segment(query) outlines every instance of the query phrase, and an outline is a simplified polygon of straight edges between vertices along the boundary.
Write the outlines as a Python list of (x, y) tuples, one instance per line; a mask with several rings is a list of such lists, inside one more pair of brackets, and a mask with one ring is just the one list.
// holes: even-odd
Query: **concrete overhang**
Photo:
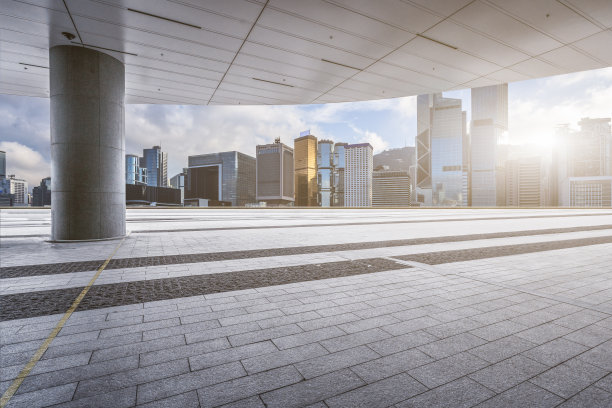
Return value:
[[(0, 14), (0, 93), (44, 97), (49, 95), (49, 48), (56, 45), (90, 46), (126, 63), (126, 103), (219, 105), (290, 104), (309, 104), (380, 99), (484, 86), (612, 66), (612, 2), (607, 0), (376, 0), (172, 0), (2, 0)], [(71, 41), (62, 32), (73, 33)]]

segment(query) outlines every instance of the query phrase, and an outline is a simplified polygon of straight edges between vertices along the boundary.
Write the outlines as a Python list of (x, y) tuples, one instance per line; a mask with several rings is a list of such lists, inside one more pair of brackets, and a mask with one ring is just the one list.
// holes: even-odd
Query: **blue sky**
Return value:
[[(389, 148), (413, 145), (416, 132), (416, 97), (401, 98), (364, 102), (318, 105), (278, 106), (214, 106), (126, 105), (126, 153), (142, 154), (142, 149), (160, 143), (169, 154), (169, 174), (174, 175), (187, 165), (187, 156), (220, 151), (237, 150), (253, 155), (257, 144), (270, 143), (277, 136), (292, 147), (292, 141), (302, 131), (308, 129), (317, 137), (352, 143), (371, 142), (376, 152)], [(607, 68), (509, 84), (509, 142), (515, 144), (530, 144), (543, 151), (549, 150), (554, 142), (554, 126), (560, 123), (568, 123), (575, 127), (581, 117), (612, 117), (612, 68)], [(49, 99), (0, 95), (0, 149), (7, 152), (7, 171), (27, 180), (31, 187), (50, 174), (49, 131)], [(470, 118), (470, 90), (444, 92), (444, 96), (462, 99), (464, 108)]]

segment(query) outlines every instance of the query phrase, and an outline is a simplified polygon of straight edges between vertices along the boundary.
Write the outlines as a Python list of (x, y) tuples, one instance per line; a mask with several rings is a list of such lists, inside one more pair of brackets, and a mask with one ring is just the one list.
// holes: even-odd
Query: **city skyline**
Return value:
[[(289, 144), (300, 131), (308, 129), (319, 138), (352, 143), (368, 142), (373, 146), (375, 154), (389, 148), (413, 146), (416, 132), (416, 96), (408, 97), (373, 101), (318, 105), (210, 107), (179, 105), (126, 105), (126, 154), (137, 154), (151, 139), (161, 144), (163, 150), (168, 152), (168, 175), (172, 176), (182, 170), (189, 155), (236, 150), (254, 156), (256, 145), (269, 143), (276, 137)], [(528, 142), (545, 151), (554, 139), (554, 127), (560, 123), (569, 123), (574, 129), (582, 117), (612, 117), (612, 67), (509, 84), (509, 142), (513, 144)], [(0, 149), (11, 153), (6, 172), (27, 180), (31, 186), (37, 185), (41, 179), (50, 175), (49, 126), (49, 99), (1, 95), (0, 100), (0, 117), (5, 118), (0, 123)], [(471, 117), (470, 89), (442, 93), (445, 98), (460, 98), (467, 115), (468, 126)]]

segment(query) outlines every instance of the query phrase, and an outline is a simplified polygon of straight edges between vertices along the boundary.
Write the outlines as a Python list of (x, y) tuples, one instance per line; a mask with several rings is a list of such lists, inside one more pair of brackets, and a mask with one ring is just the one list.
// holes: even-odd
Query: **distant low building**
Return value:
[(181, 190), (181, 203), (185, 202), (184, 201), (185, 179), (186, 179), (187, 169), (184, 169), (184, 171), (175, 175), (175, 176), (171, 177), (169, 183), (171, 188), (173, 188)]
[(569, 177), (569, 203), (571, 207), (591, 207), (595, 208), (612, 207), (612, 176), (598, 176), (594, 177)]
[(126, 184), (126, 205), (130, 205), (134, 206), (139, 205), (149, 206), (149, 205), (172, 206), (181, 206), (181, 193), (179, 189), (142, 185), (138, 185)]
[(541, 157), (530, 157), (506, 161), (505, 168), (505, 176), (506, 206), (515, 207), (539, 207), (548, 205), (547, 199), (548, 195), (548, 189), (547, 176), (543, 162)]

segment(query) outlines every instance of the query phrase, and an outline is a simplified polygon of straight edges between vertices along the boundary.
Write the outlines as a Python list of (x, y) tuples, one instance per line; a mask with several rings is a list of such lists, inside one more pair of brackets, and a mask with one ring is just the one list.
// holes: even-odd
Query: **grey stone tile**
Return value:
[(312, 343), (332, 338), (345, 335), (345, 332), (334, 326), (323, 328), (305, 332), (273, 339), (274, 343), (280, 350)]
[(606, 314), (590, 310), (583, 310), (560, 318), (553, 321), (553, 323), (566, 327), (573, 329), (579, 329), (583, 327), (588, 326), (602, 320), (607, 316)]
[(478, 358), (467, 353), (462, 353), (442, 359), (420, 367), (413, 369), (408, 372), (410, 375), (429, 388), (433, 388), (443, 384), (447, 383), (476, 371), (488, 365), (488, 363)]
[(266, 329), (250, 332), (229, 336), (228, 338), (233, 347), (273, 339), (303, 332), (303, 331), (297, 324), (289, 324), (283, 326), (273, 327)]
[(535, 327), (531, 328), (516, 334), (519, 337), (529, 341), (536, 344), (542, 344), (552, 340), (563, 336), (571, 332), (573, 330), (566, 327), (560, 326), (553, 323), (548, 323)]
[(303, 313), (309, 311), (313, 311), (327, 308), (331, 308), (338, 307), (336, 304), (331, 301), (321, 301), (323, 302), (318, 302), (299, 305), (297, 306), (293, 306), (281, 309), (282, 312), (288, 315), (293, 314), (299, 313)]
[(547, 408), (554, 407), (564, 401), (562, 398), (547, 391), (528, 382), (525, 382), (492, 398), (476, 406), (479, 408), (497, 408), (501, 407), (508, 408)]
[(544, 365), (520, 355), (518, 355), (487, 367), (469, 375), (469, 377), (490, 389), (498, 393), (502, 392), (513, 387), (546, 370), (548, 367)]
[(119, 336), (103, 339), (97, 339), (80, 342), (75, 344), (57, 345), (52, 343), (43, 356), (43, 358), (51, 358), (66, 355), (76, 354), (85, 351), (90, 351), (104, 349), (112, 347), (130, 344), (142, 341), (142, 333), (131, 333), (124, 336)]
[(167, 398), (161, 399), (148, 403), (143, 404), (138, 406), (138, 408), (173, 408), (177, 407), (186, 408), (198, 408), (200, 407), (197, 391), (191, 391), (186, 393), (177, 395)]
[(81, 381), (102, 376), (113, 373), (136, 368), (138, 367), (138, 356), (134, 355), (126, 357), (97, 363), (91, 363), (87, 365), (79, 366), (37, 375), (31, 375), (26, 378), (17, 392), (22, 393), (54, 387), (60, 385)]
[[(195, 323), (211, 320), (213, 320), (225, 317), (230, 317), (245, 314), (248, 312), (245, 309), (241, 308), (228, 309), (226, 310), (211, 312), (205, 312), (199, 313), (203, 308), (193, 309), (179, 310), (181, 324), (185, 325)], [(206, 310), (210, 308), (207, 306)]]
[(288, 366), (236, 379), (226, 382), (198, 389), (201, 407), (212, 407), (240, 400), (293, 384), (300, 382), (303, 378), (293, 366)]
[(412, 348), (438, 340), (437, 337), (424, 331), (416, 331), (401, 335), (374, 342), (368, 344), (368, 347), (381, 355), (387, 355), (410, 349)]
[(460, 353), (464, 351), (486, 343), (484, 340), (469, 333), (464, 333), (454, 336), (445, 338), (441, 340), (435, 341), (425, 345), (419, 346), (418, 349), (430, 356), (436, 359), (440, 359), (452, 355)]
[[(378, 316), (390, 314), (396, 312), (403, 311), (407, 309), (407, 307), (400, 303), (395, 303), (397, 304), (392, 304), (371, 308), (354, 311), (353, 313), (361, 318), (365, 318), (364, 319)], [(378, 296), (375, 297), (378, 298)]]
[(471, 333), (488, 341), (493, 341), (527, 329), (527, 327), (512, 321), (504, 321), (472, 330)]
[(379, 316), (360, 320), (348, 323), (338, 325), (339, 328), (348, 333), (354, 333), (391, 324), (400, 322), (400, 320), (390, 315), (382, 315), (384, 316)]
[(160, 338), (160, 339), (139, 342), (131, 344), (117, 346), (94, 351), (90, 361), (93, 362), (97, 362), (129, 356), (147, 352), (171, 348), (183, 345), (185, 344), (185, 339), (183, 335), (179, 335), (177, 336)]
[(262, 399), (268, 408), (296, 408), (301, 407), (321, 401), (331, 397), (352, 390), (365, 384), (359, 377), (349, 370), (345, 369), (305, 381), (260, 395)]
[(124, 335), (128, 333), (141, 332), (174, 326), (180, 325), (180, 321), (179, 318), (173, 318), (171, 319), (161, 320), (152, 322), (136, 324), (128, 326), (111, 328), (109, 329), (101, 329), (99, 338), (113, 337), (119, 335)]
[(195, 332), (201, 332), (220, 327), (218, 320), (209, 320), (190, 324), (184, 324), (150, 330), (143, 332), (143, 339), (144, 341), (157, 339), (160, 338)]
[(559, 408), (580, 408), (584, 407), (593, 408), (609, 408), (612, 404), (612, 394), (602, 389), (595, 387), (589, 387), (559, 406)]
[(595, 384), (596, 386), (605, 390), (612, 393), (612, 374), (608, 374), (608, 375), (599, 381)]
[(259, 330), (260, 326), (254, 322), (249, 323), (241, 324), (202, 331), (190, 333), (185, 334), (185, 338), (187, 343), (193, 343), (212, 339), (225, 337), (237, 334), (245, 333)]
[(524, 355), (532, 359), (547, 365), (553, 366), (563, 362), (589, 349), (584, 346), (565, 339), (557, 339), (552, 341), (531, 349), (522, 353)]
[(478, 383), (466, 377), (463, 377), (417, 396), (400, 403), (395, 406), (398, 408), (469, 408), (495, 395), (495, 393)]
[(328, 352), (319, 343), (313, 343), (284, 350), (258, 356), (246, 358), (242, 360), (242, 363), (248, 374), (251, 374), (299, 362), (328, 354)]
[(224, 349), (231, 347), (226, 338), (220, 338), (211, 340), (168, 348), (155, 351), (140, 353), (140, 366), (143, 367), (168, 361), (180, 359)]
[(491, 363), (495, 363), (530, 349), (536, 346), (535, 344), (516, 336), (510, 336), (481, 345), (468, 351), (472, 354), (478, 356), (478, 357)]
[(605, 328), (605, 327), (593, 324), (582, 328), (575, 331), (564, 336), (564, 338), (583, 345), (590, 347), (594, 347), (600, 344), (612, 339), (612, 329)]
[(251, 313), (230, 317), (219, 318), (218, 321), (223, 326), (228, 326), (236, 324), (244, 323), (274, 318), (284, 316), (284, 315), (280, 310), (276, 309)]
[(596, 347), (595, 347), (579, 356), (580, 359), (587, 362), (591, 364), (612, 372), (612, 341), (609, 341)]
[(137, 388), (133, 386), (131, 387), (119, 389), (112, 392), (100, 394), (93, 396), (84, 398), (76, 397), (71, 401), (57, 405), (53, 407), (70, 408), (104, 408), (108, 407), (119, 408), (133, 407), (136, 402), (136, 394)]
[(558, 395), (566, 399), (571, 397), (585, 388), (591, 385), (600, 379), (608, 373), (607, 371), (582, 361), (578, 359), (574, 358), (545, 372), (530, 380), (533, 383)]
[(92, 379), (80, 381), (75, 394), (74, 398), (83, 398), (99, 394), (108, 393), (126, 387), (133, 386), (169, 377), (175, 376), (189, 372), (189, 365), (187, 359), (182, 359), (142, 368), (134, 369)]
[[(32, 375), (55, 371), (88, 364), (92, 352), (84, 352), (77, 354), (47, 359), (38, 361), (30, 373)], [(12, 366), (4, 366), (4, 359), (0, 359), (2, 368), (0, 371), (0, 381), (4, 381), (11, 380), (17, 377), (25, 365), (21, 364)]]
[(368, 330), (359, 332), (325, 340), (320, 342), (325, 348), (331, 352), (339, 351), (388, 338), (391, 336), (384, 331), (378, 328)]
[(330, 398), (325, 401), (330, 408), (354, 407), (375, 408), (379, 407), (382, 408), (404, 400), (422, 392), (428, 389), (405, 373), (398, 375), (373, 383), (334, 397)]
[(315, 377), (355, 365), (378, 358), (380, 356), (365, 346), (358, 347), (329, 354), (296, 363), (295, 366), (302, 374), (307, 379)]
[(137, 401), (139, 404), (146, 403), (195, 390), (206, 386), (224, 382), (230, 380), (247, 375), (239, 361), (226, 364), (188, 373), (143, 384), (138, 386), (138, 397)]
[(361, 319), (356, 314), (350, 313), (344, 313), (336, 315), (314, 319), (298, 323), (299, 327), (306, 331), (314, 330), (341, 324), (356, 321)]
[(41, 389), (36, 391), (15, 394), (10, 401), (10, 408), (34, 408), (47, 406), (64, 402), (70, 401), (77, 385), (77, 382), (68, 384)]
[(382, 327), (385, 331), (395, 336), (419, 330), (440, 324), (440, 322), (430, 317), (425, 316)]
[(322, 317), (317, 313), (313, 311), (308, 311), (303, 313), (297, 313), (286, 316), (283, 316), (260, 320), (257, 322), (262, 329), (286, 325), (288, 324), (304, 322), (310, 320)]
[(221, 406), (221, 408), (266, 408), (259, 396), (254, 396), (242, 400), (227, 404)]
[(376, 359), (351, 367), (351, 370), (361, 377), (366, 383), (372, 383), (380, 380), (409, 370), (416, 367), (432, 362), (433, 359), (417, 349), (413, 349), (401, 352)]
[(468, 318), (463, 318), (458, 320), (453, 321), (426, 328), (425, 331), (434, 335), (440, 338), (443, 338), (452, 336), (472, 330), (483, 326), (483, 323), (477, 322)]
[(371, 308), (371, 306), (365, 303), (361, 302), (352, 303), (343, 305), (336, 305), (335, 303), (333, 307), (329, 307), (321, 308), (316, 310), (318, 314), (324, 317), (328, 317), (330, 316), (363, 310)]
[(221, 350), (199, 355), (193, 356), (188, 359), (192, 370), (198, 370), (230, 362), (238, 361), (246, 358), (263, 354), (267, 354), (279, 350), (269, 341), (262, 342), (256, 343)]

